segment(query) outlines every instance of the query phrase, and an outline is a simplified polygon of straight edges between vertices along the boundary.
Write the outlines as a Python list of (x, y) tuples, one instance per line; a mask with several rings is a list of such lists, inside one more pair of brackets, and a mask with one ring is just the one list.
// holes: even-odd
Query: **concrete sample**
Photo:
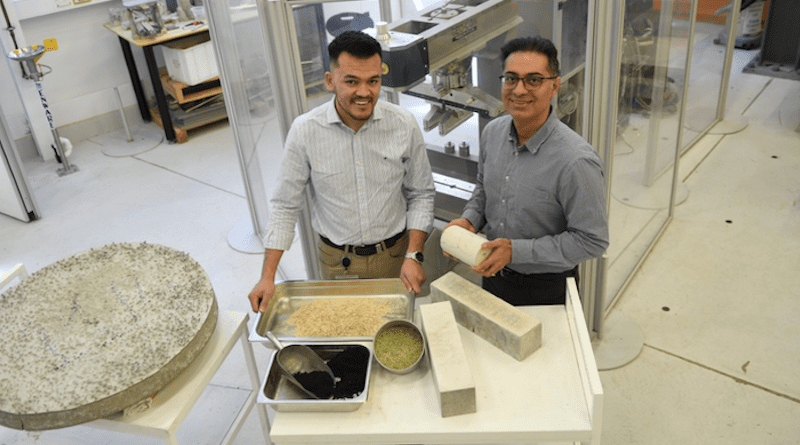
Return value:
[(434, 383), (437, 390), (440, 403), (442, 417), (447, 417), (476, 412), (476, 398), (475, 385), (463, 347), (451, 304), (447, 301), (429, 304), (420, 305), (419, 309), (422, 321), (422, 327), (426, 338)]
[(218, 308), (210, 280), (199, 264), (186, 254), (163, 246), (143, 243), (122, 243), (109, 245), (79, 253), (42, 268), (0, 296), (0, 368), (0, 425), (16, 429), (41, 430), (71, 426), (113, 414), (136, 404), (158, 392), (185, 369), (204, 349), (216, 326)]
[(468, 280), (453, 272), (449, 272), (431, 283), (431, 301), (451, 301), (456, 320), (462, 325), (516, 359), (522, 361), (541, 347), (542, 329), (540, 321), (490, 293)]
[(470, 266), (476, 266), (483, 262), (491, 253), (491, 249), (485, 249), (481, 246), (488, 241), (486, 238), (471, 232), (459, 226), (454, 225), (445, 229), (442, 233), (440, 243), (441, 249), (451, 255), (452, 255)]

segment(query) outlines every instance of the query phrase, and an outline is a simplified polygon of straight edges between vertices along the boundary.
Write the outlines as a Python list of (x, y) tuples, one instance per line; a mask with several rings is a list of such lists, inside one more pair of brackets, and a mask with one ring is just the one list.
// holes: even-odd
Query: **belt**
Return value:
[(496, 274), (502, 277), (522, 276), (520, 277), (546, 276), (557, 276), (562, 275), (565, 277), (572, 277), (576, 276), (577, 272), (577, 267), (563, 272), (557, 273), (526, 274), (515, 271), (507, 267), (504, 267)]
[(515, 276), (526, 275), (528, 274), (523, 274), (519, 272), (513, 270), (507, 267), (504, 267), (499, 271), (496, 273), (502, 277)]
[(321, 235), (320, 236), (322, 242), (331, 247), (341, 250), (355, 253), (356, 255), (363, 256), (370, 256), (381, 252), (385, 249), (393, 247), (405, 234), (407, 230), (403, 230), (397, 234), (387, 239), (375, 244), (355, 246), (351, 245), (338, 245), (334, 243), (329, 239)]

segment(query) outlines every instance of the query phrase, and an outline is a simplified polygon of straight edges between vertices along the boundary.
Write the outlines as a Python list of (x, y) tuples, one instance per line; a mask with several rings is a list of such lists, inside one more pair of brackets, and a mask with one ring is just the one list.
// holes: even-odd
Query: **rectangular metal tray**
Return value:
[(367, 401), (372, 365), (374, 357), (370, 342), (335, 343), (300, 343), (292, 342), (286, 344), (304, 344), (310, 347), (326, 361), (332, 356), (346, 348), (363, 347), (367, 349), (369, 353), (365, 379), (364, 390), (355, 397), (351, 398), (321, 400), (312, 398), (297, 388), (282, 375), (275, 359), (277, 354), (273, 351), (269, 360), (266, 374), (257, 397), (257, 402), (271, 405), (276, 411), (289, 412), (324, 412), (328, 411), (337, 412), (357, 410)]
[(389, 303), (390, 309), (383, 317), (386, 321), (402, 319), (410, 321), (413, 317), (414, 305), (414, 296), (408, 293), (401, 280), (397, 279), (323, 280), (315, 281), (286, 281), (276, 284), (276, 290), (270, 301), (267, 311), (257, 314), (250, 331), (249, 340), (253, 342), (270, 342), (265, 333), (270, 330), (279, 340), (296, 342), (321, 340), (335, 342), (371, 341), (373, 337), (353, 336), (323, 337), (297, 337), (295, 333), (296, 327), (288, 323), (289, 318), (301, 307), (314, 301), (335, 298), (362, 298)]

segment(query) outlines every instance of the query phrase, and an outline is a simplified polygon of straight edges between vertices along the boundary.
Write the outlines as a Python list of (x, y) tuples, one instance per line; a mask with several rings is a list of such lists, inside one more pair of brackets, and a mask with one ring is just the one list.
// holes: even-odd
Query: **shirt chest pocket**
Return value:
[(518, 182), (517, 189), (514, 194), (514, 205), (533, 213), (542, 212), (550, 212), (556, 210), (560, 211), (561, 207), (554, 194), (548, 191), (543, 190), (524, 182)]
[(373, 165), (367, 166), (367, 177), (371, 176), (375, 178), (378, 183), (397, 183), (402, 182), (405, 171), (405, 161), (401, 156), (379, 155), (374, 160)]

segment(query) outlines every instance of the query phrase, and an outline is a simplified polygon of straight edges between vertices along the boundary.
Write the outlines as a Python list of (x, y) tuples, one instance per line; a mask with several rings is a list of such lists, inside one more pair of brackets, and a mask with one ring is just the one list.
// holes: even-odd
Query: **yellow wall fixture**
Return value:
[(45, 39), (43, 43), (46, 49), (46, 51), (54, 51), (58, 49), (58, 44), (56, 39), (55, 38), (51, 38), (49, 39)]

